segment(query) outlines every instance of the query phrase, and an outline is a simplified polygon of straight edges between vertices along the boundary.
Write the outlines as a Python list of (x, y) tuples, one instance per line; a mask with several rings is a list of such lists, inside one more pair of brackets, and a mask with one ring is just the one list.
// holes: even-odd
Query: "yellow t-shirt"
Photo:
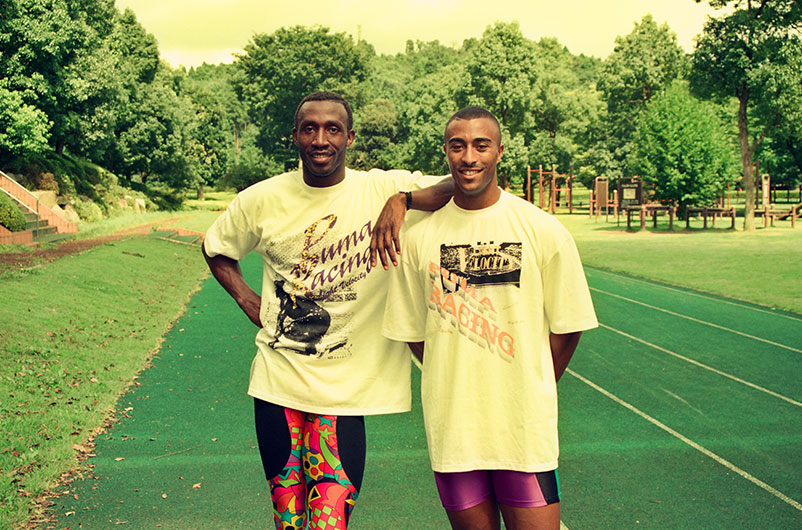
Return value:
[(387, 338), (406, 342), (425, 341), (422, 386), (424, 417), (432, 469), (439, 472), (458, 472), (483, 469), (497, 469), (538, 472), (556, 469), (558, 457), (557, 418), (557, 393), (548, 333), (566, 333), (590, 329), (598, 325), (581, 263), (571, 236), (554, 217), (504, 191), (499, 200), (489, 208), (473, 211), (463, 210), (451, 202), (407, 231), (400, 269), (392, 274), (382, 331)]
[(242, 191), (208, 230), (204, 245), (209, 256), (221, 254), (239, 261), (255, 250), (264, 260), (261, 311), (262, 327), (256, 335), (257, 353), (252, 364), (248, 394), (281, 406), (319, 414), (364, 415), (409, 411), (410, 405), (410, 357), (405, 345), (384, 339), (379, 332), (389, 276), (381, 267), (371, 270), (369, 245), (372, 227), (388, 197), (399, 191), (416, 189), (441, 180), (401, 170), (364, 172), (347, 170), (345, 179), (333, 187), (315, 188), (304, 184), (301, 171), (289, 172), (260, 182)]

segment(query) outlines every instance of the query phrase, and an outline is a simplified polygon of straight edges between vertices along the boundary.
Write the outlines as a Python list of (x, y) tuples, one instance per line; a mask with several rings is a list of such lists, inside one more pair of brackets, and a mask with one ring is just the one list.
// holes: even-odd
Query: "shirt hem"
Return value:
[(359, 407), (332, 407), (322, 406), (299, 402), (249, 389), (247, 395), (276, 405), (314, 414), (319, 414), (343, 416), (368, 416), (409, 412), (411, 409), (411, 402), (403, 405), (399, 404), (390, 405), (383, 407), (373, 407), (369, 408)]
[(564, 334), (578, 332), (582, 332), (597, 328), (599, 325), (597, 320), (591, 320), (583, 322), (564, 327), (558, 327), (550, 329), (550, 333), (560, 334)]
[(541, 464), (527, 464), (508, 462), (486, 462), (452, 464), (431, 465), (433, 471), (440, 473), (452, 473), (473, 471), (480, 470), (506, 470), (530, 473), (536, 473), (552, 471), (558, 468), (558, 462), (554, 461)]

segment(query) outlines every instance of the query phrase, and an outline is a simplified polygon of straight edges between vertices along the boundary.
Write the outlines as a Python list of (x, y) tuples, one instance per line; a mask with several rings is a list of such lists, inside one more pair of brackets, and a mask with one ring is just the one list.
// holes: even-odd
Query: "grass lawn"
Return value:
[(206, 273), (206, 266), (197, 247), (140, 237), (105, 244), (81, 254), (66, 257), (19, 277), (0, 279), (0, 318), (3, 328), (0, 340), (0, 421), (3, 427), (0, 436), (0, 528), (19, 528), (36, 510), (35, 499), (55, 486), (62, 474), (76, 467), (81, 457), (93, 451), (89, 439), (108, 421), (118, 397), (128, 388), (156, 350), (171, 323), (183, 310), (189, 295)]
[[(664, 229), (627, 232), (624, 223), (618, 228), (612, 215), (609, 222), (594, 221), (585, 215), (559, 215), (559, 220), (574, 234), (583, 262), (587, 265), (617, 271), (731, 297), (802, 314), (802, 226), (792, 229), (785, 227), (759, 229), (753, 233), (727, 229), (705, 230), (693, 229), (689, 231), (677, 230), (670, 232)], [(735, 222), (738, 228), (742, 220)], [(729, 226), (724, 222), (719, 225)]]
[[(193, 199), (185, 200), (181, 210), (173, 211), (155, 211), (138, 214), (130, 212), (91, 223), (79, 222), (79, 232), (72, 238), (83, 239), (104, 236), (129, 228), (146, 224), (158, 223), (172, 219), (179, 219), (168, 226), (204, 232), (213, 221), (235, 196), (235, 192), (206, 192), (206, 200), (201, 201)], [(8, 250), (17, 250), (6, 246)], [(0, 246), (1, 253), (4, 246)]]

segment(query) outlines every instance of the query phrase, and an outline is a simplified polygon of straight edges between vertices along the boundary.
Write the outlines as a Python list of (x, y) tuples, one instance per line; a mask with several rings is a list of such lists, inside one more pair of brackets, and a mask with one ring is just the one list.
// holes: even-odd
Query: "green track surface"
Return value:
[[(602, 327), (586, 333), (560, 387), (562, 520), (570, 530), (640, 528), (665, 529), (802, 528), (802, 316), (590, 268), (586, 270)], [(131, 528), (216, 529), (272, 529), (270, 501), (262, 471), (252, 425), (252, 401), (245, 395), (255, 330), (215, 281), (209, 278), (169, 334), (151, 369), (142, 373), (137, 389), (122, 398), (117, 410), (131, 409), (109, 432), (98, 437), (91, 476), (73, 482), (51, 508), (53, 528), (109, 529), (123, 523)], [(351, 529), (448, 529), (429, 468), (420, 410), (418, 371), (414, 370), (413, 413), (367, 418), (368, 454), (363, 490), (352, 519)], [(242, 263), (247, 278), (255, 284), (259, 282), (261, 261), (252, 255)]]

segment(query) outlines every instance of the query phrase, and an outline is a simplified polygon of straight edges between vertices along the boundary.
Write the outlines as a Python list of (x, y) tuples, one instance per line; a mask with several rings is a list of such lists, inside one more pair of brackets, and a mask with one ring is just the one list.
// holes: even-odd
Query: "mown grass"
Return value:
[(86, 239), (100, 237), (112, 234), (132, 227), (165, 221), (169, 219), (191, 215), (187, 212), (155, 211), (138, 214), (131, 212), (94, 222), (80, 222), (78, 225), (79, 232), (71, 237), (74, 239)]
[[(559, 220), (574, 234), (583, 262), (587, 265), (617, 271), (731, 297), (802, 314), (802, 221), (792, 230), (786, 221), (774, 228), (760, 229), (753, 233), (719, 228), (712, 230), (676, 230), (670, 233), (662, 223), (657, 231), (650, 228), (644, 231), (626, 232), (624, 222), (618, 228), (613, 217), (608, 222), (591, 220), (588, 216), (558, 215)], [(695, 220), (691, 227), (699, 227), (701, 221)], [(720, 222), (716, 226), (730, 226), (727, 222)]]
[[(184, 201), (182, 209), (175, 211), (155, 211), (140, 213), (129, 212), (91, 223), (81, 221), (78, 226), (79, 233), (71, 237), (75, 239), (83, 239), (99, 237), (112, 234), (130, 228), (153, 223), (157, 224), (172, 219), (179, 219), (169, 226), (173, 226), (203, 232), (236, 195), (233, 191), (214, 191), (206, 193), (206, 199), (202, 201), (190, 199)], [(6, 251), (11, 251), (15, 249), (8, 245)], [(0, 246), (0, 252), (4, 251), (4, 246)]]
[(184, 201), (184, 208), (187, 209), (203, 210), (220, 211), (226, 208), (229, 202), (236, 196), (236, 192), (232, 191), (215, 191), (211, 192), (206, 192), (204, 200), (188, 199)]
[(0, 280), (2, 333), (0, 337), (0, 481), (0, 528), (21, 528), (37, 511), (36, 498), (52, 488), (63, 474), (76, 466), (82, 456), (91, 452), (91, 438), (111, 417), (116, 400), (133, 382), (159, 344), (170, 323), (182, 312), (188, 297), (205, 273), (206, 267), (197, 248), (150, 238), (132, 238), (102, 245), (79, 255), (70, 256), (38, 269), (27, 276)]

